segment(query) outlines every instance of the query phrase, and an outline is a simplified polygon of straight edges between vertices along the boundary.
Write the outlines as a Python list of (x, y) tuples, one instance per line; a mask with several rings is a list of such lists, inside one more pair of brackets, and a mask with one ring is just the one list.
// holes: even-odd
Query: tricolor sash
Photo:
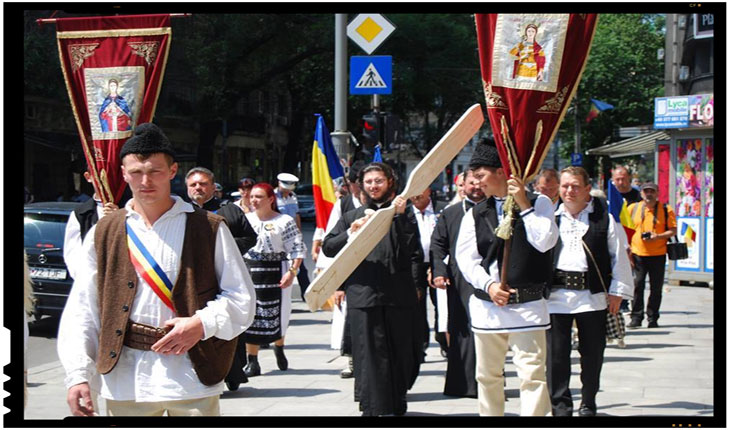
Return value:
[(173, 285), (167, 276), (134, 232), (132, 228), (126, 222), (127, 242), (129, 251), (130, 259), (137, 272), (153, 290), (166, 306), (174, 312), (174, 309), (171, 298)]

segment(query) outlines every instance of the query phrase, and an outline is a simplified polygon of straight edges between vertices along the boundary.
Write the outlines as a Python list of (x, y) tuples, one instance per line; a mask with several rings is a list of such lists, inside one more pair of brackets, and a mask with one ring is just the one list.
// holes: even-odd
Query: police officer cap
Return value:
[(287, 189), (292, 190), (296, 187), (296, 184), (299, 180), (299, 178), (292, 174), (288, 173), (280, 173), (277, 177), (278, 180), (282, 186), (282, 187)]
[(135, 128), (132, 136), (125, 143), (122, 147), (119, 156), (120, 160), (129, 154), (143, 154), (164, 153), (170, 155), (174, 160), (176, 155), (168, 138), (159, 127), (152, 123), (141, 123)]

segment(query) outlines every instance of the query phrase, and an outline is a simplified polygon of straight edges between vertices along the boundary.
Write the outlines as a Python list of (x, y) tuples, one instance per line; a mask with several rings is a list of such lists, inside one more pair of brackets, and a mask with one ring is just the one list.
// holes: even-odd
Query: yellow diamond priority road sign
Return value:
[(370, 54), (395, 30), (395, 26), (386, 18), (379, 14), (359, 14), (347, 25), (347, 33), (348, 37), (360, 46), (366, 53)]

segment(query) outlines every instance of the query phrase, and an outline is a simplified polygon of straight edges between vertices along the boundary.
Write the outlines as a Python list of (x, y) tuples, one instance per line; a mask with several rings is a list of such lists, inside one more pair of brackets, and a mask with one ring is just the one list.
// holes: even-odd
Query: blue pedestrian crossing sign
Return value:
[(350, 63), (350, 94), (355, 95), (392, 94), (392, 56), (352, 56)]

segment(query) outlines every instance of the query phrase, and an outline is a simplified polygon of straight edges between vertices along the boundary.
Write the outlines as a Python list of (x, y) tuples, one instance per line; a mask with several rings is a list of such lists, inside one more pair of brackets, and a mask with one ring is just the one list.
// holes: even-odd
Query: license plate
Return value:
[(44, 268), (30, 268), (30, 274), (31, 278), (39, 279), (60, 280), (65, 280), (67, 275), (66, 269)]

